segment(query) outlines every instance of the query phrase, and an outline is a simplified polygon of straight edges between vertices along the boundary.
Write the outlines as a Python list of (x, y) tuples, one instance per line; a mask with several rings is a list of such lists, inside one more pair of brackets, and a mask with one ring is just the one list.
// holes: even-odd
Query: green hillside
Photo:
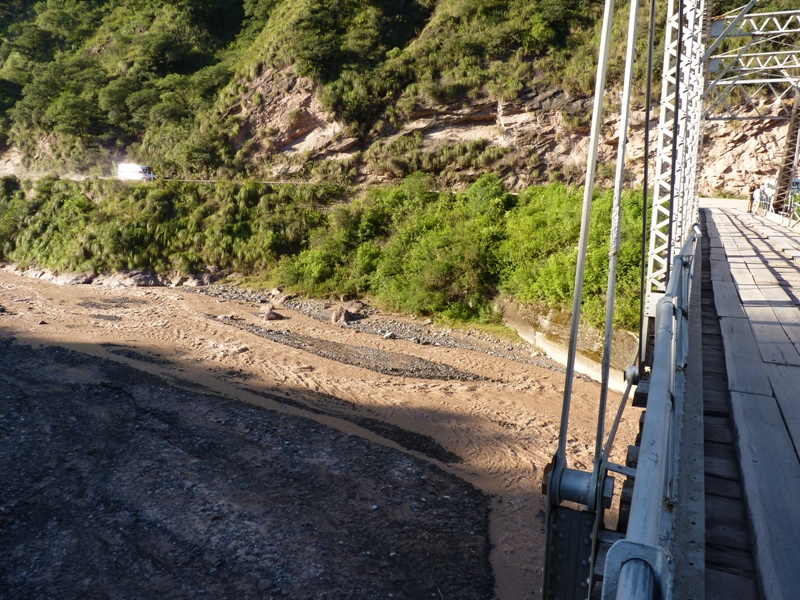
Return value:
[[(416, 109), (498, 100), (509, 102), (554, 85), (576, 98), (592, 94), (599, 19), (603, 10), (600, 0), (210, 0), (81, 0), (11, 0), (0, 7), (0, 143), (18, 148), (28, 160), (45, 167), (100, 173), (127, 153), (131, 159), (151, 163), (164, 175), (218, 177), (267, 176), (277, 143), (270, 129), (250, 122), (242, 112), (255, 110), (283, 92), (257, 87), (268, 70), (310, 78), (317, 100), (345, 126), (339, 138), (356, 137), (363, 150), (401, 126)], [(619, 77), (622, 66), (621, 43), (615, 44), (611, 78)], [(623, 41), (627, 7), (620, 4), (615, 37)], [(487, 170), (494, 161), (486, 157), (471, 166), (478, 171)], [(316, 170), (321, 177), (341, 175), (342, 168)], [(776, 8), (792, 0), (774, 0)], [(576, 123), (588, 115), (571, 115)]]
[[(158, 185), (144, 183), (132, 185), (112, 180), (65, 181), (46, 178), (33, 184), (12, 178), (0, 178), (0, 260), (59, 271), (95, 273), (143, 268), (164, 274), (201, 272), (209, 267), (226, 269), (320, 297), (367, 296), (383, 307), (411, 313), (492, 322), (500, 318), (493, 305), (498, 293), (525, 302), (561, 309), (570, 306), (580, 224), (581, 189), (558, 185), (529, 187), (519, 194), (509, 194), (495, 175), (485, 175), (463, 192), (432, 192), (429, 177), (417, 173), (395, 186), (376, 187), (349, 202), (346, 188), (329, 184), (305, 185), (218, 182), (214, 184), (173, 181)], [(626, 194), (619, 267), (617, 323), (631, 329), (638, 321), (638, 272), (642, 195)], [(596, 198), (589, 248), (584, 309), (588, 321), (597, 325), (603, 321), (612, 194), (606, 191)]]
[[(494, 320), (493, 300), (501, 293), (522, 301), (567, 309), (571, 295), (580, 195), (572, 185), (583, 173), (541, 161), (535, 144), (550, 144), (534, 130), (514, 148), (477, 136), (431, 144), (422, 130), (403, 131), (404, 124), (447, 117), (494, 123), (502, 105), (525, 107), (558, 95), (563, 124), (578, 131), (589, 121), (602, 3), (598, 0), (247, 0), (82, 0), (11, 0), (0, 4), (0, 151), (17, 155), (38, 172), (108, 175), (122, 158), (152, 165), (162, 181), (139, 186), (99, 180), (76, 183), (45, 178), (35, 184), (6, 177), (0, 190), (0, 260), (67, 270), (151, 269), (163, 273), (223, 267), (318, 295), (368, 295), (391, 308), (470, 319)], [(625, 248), (621, 255), (618, 323), (629, 328), (636, 322), (640, 195), (626, 197)], [(602, 318), (607, 238), (601, 226), (609, 219), (610, 195), (602, 191), (597, 199), (585, 304), (586, 316), (595, 323)], [(628, 5), (618, 5), (610, 72), (612, 82), (620, 78)], [(536, 174), (527, 181), (552, 182), (510, 195), (501, 180), (525, 170)], [(329, 137), (314, 151), (296, 141), (325, 128)], [(377, 181), (397, 183), (354, 192), (352, 185)], [(294, 185), (277, 187), (252, 180), (287, 179)], [(786, 9), (796, 0), (773, 0), (769, 8)], [(614, 170), (608, 163), (597, 170), (600, 182)], [(640, 60), (635, 76), (640, 84), (645, 72)], [(213, 179), (216, 183), (186, 182), (179, 179)], [(455, 182), (463, 192), (446, 191)], [(642, 36), (639, 55), (647, 53)]]
[(108, 169), (113, 160), (127, 151), (133, 159), (150, 162), (167, 175), (233, 176), (240, 174), (263, 175), (264, 151), (255, 162), (251, 155), (255, 138), (270, 151), (264, 132), (250, 130), (232, 107), (255, 95), (253, 83), (267, 69), (287, 70), (313, 80), (319, 101), (347, 126), (341, 137), (354, 136), (369, 142), (401, 125), (415, 106), (473, 102), (482, 98), (512, 100), (527, 90), (556, 81), (578, 95), (591, 93), (594, 26), (602, 7), (598, 0), (370, 0), (245, 0), (239, 3), (220, 0), (124, 0), (67, 2), (14, 0), (0, 15), (0, 142), (20, 148), (26, 158), (44, 165), (82, 171)]

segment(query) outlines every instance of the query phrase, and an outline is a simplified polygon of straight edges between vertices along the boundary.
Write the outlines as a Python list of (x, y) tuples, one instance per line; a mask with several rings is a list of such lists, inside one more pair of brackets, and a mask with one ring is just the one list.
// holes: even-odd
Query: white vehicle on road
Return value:
[(156, 179), (156, 177), (151, 167), (130, 163), (119, 163), (117, 166), (117, 179), (122, 180), (147, 181), (152, 181)]

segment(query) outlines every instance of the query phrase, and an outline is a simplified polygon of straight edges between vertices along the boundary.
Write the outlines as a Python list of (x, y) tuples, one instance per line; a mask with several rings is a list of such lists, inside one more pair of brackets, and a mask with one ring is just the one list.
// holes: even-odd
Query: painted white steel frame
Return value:
[[(743, 79), (751, 87), (774, 72), (788, 79), (790, 70), (800, 66), (785, 48), (768, 55), (751, 52), (752, 38), (732, 55), (721, 54), (713, 58), (724, 74), (707, 88), (709, 58), (721, 45), (721, 37), (706, 50), (710, 31), (709, 0), (669, 0), (665, 39), (659, 126), (645, 294), (646, 316), (655, 318), (655, 352), (642, 443), (646, 459), (637, 468), (627, 538), (609, 551), (605, 576), (603, 599), (651, 598), (658, 587), (662, 598), (671, 598), (672, 569), (668, 563), (671, 523), (669, 514), (664, 515), (664, 500), (674, 496), (673, 479), (679, 440), (672, 429), (673, 411), (683, 391), (682, 369), (687, 355), (686, 311), (697, 232), (698, 207), (697, 178), (703, 127), (709, 101)], [(606, 485), (600, 485), (611, 466), (605, 459), (601, 443), (605, 413), (605, 395), (601, 395), (594, 469), (592, 473), (567, 468), (566, 443), (575, 352), (588, 227), (590, 216), (599, 126), (601, 120), (613, 0), (606, 1), (587, 174), (566, 381), (558, 450), (546, 474), (547, 534), (550, 540), (554, 510), (565, 500), (586, 506), (587, 514), (603, 513)], [(800, 35), (800, 11), (771, 14), (760, 20), (746, 14), (758, 0), (751, 0), (740, 14), (720, 20), (720, 35), (746, 35), (776, 44), (773, 30)], [(613, 275), (618, 223), (611, 231), (607, 331), (613, 315)], [(624, 140), (626, 127), (622, 125), (615, 186), (615, 214), (624, 168)], [(626, 62), (626, 88), (622, 121), (626, 125), (632, 57)], [(637, 5), (633, 0), (629, 35), (635, 41)], [(548, 542), (544, 592), (547, 597), (550, 570), (551, 554)], [(582, 591), (570, 591), (576, 597), (589, 592), (591, 586), (581, 586)], [(606, 357), (604, 352), (604, 389), (607, 384)], [(593, 535), (596, 543), (597, 519)]]
[(698, 206), (696, 181), (698, 160), (703, 122), (703, 94), (705, 90), (705, 65), (703, 60), (707, 35), (707, 6), (705, 0), (670, 0), (666, 28), (661, 100), (646, 284), (646, 315), (653, 318), (658, 300), (663, 296), (669, 277), (671, 258), (683, 244), (697, 217)]
[[(697, 169), (701, 146), (704, 120), (790, 119), (793, 104), (787, 102), (800, 86), (800, 10), (749, 15), (748, 11), (756, 3), (752, 0), (741, 12), (724, 16), (711, 24), (708, 18), (708, 6), (705, 0), (670, 0), (666, 29), (661, 101), (646, 284), (646, 316), (654, 317), (656, 305), (666, 288), (672, 257), (682, 245), (691, 226), (698, 218)], [(744, 37), (748, 40), (741, 48), (712, 55), (723, 36), (728, 37)], [(755, 98), (766, 88), (774, 100), (767, 109)], [(735, 107), (729, 106), (730, 93), (737, 88), (744, 100), (737, 98)], [(712, 35), (720, 39), (705, 51), (710, 26)], [(707, 65), (718, 74), (707, 87)]]
[[(740, 47), (713, 54), (719, 44), (715, 42), (708, 53), (709, 71), (714, 75), (705, 93), (705, 120), (789, 120), (792, 112), (792, 103), (787, 101), (792, 99), (800, 83), (800, 10), (751, 14), (747, 14), (754, 3), (752, 2), (739, 14), (730, 13), (714, 21), (710, 34), (720, 40), (739, 37), (747, 40)], [(771, 101), (763, 102), (766, 94)]]

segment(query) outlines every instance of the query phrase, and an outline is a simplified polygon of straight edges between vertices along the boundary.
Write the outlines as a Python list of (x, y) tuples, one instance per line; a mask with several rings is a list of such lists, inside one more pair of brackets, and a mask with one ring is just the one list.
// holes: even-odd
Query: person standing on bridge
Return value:
[(756, 190), (758, 189), (756, 184), (751, 183), (749, 190), (747, 212), (751, 214), (756, 197)]

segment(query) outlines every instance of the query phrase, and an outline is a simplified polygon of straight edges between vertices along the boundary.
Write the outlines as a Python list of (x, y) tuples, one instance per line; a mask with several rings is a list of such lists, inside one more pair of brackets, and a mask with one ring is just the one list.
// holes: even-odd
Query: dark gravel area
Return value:
[(271, 329), (241, 322), (226, 316), (218, 317), (207, 315), (208, 317), (248, 331), (260, 337), (346, 364), (353, 365), (386, 375), (428, 379), (470, 381), (485, 380), (482, 376), (462, 371), (448, 365), (405, 354), (384, 351), (374, 348), (338, 343), (285, 330)]
[(139, 305), (139, 306), (147, 304), (147, 300), (139, 298), (120, 297), (118, 298), (110, 298), (99, 301), (88, 299), (82, 301), (76, 304), (82, 308), (102, 309), (113, 309), (126, 308), (131, 305)]
[(0, 597), (12, 599), (45, 598), (321, 598), (490, 599), (493, 593), (488, 537), (489, 498), (461, 480), (420, 459), (307, 419), (282, 414), (219, 397), (172, 387), (160, 379), (130, 367), (54, 347), (33, 349), (0, 337), (0, 471)]
[(448, 464), (458, 464), (464, 462), (461, 456), (447, 450), (432, 438), (423, 434), (403, 429), (379, 419), (361, 415), (352, 410), (352, 405), (328, 394), (318, 393), (310, 394), (313, 398), (313, 404), (305, 402), (298, 401), (242, 386), (248, 392), (288, 406), (293, 406), (314, 414), (332, 416), (352, 423), (363, 429), (370, 431), (387, 440), (394, 441), (407, 450), (415, 451), (429, 458)]
[[(554, 361), (537, 353), (530, 344), (499, 339), (476, 330), (467, 332), (445, 329), (433, 326), (429, 320), (417, 322), (395, 319), (376, 308), (365, 306), (353, 320), (341, 326), (380, 336), (390, 335), (395, 338), (402, 339), (423, 345), (432, 345), (477, 351), (527, 364), (531, 364), (557, 372), (564, 373), (564, 368)], [(214, 284), (197, 288), (198, 292), (227, 301), (235, 301), (253, 304), (265, 304), (273, 300), (273, 295), (269, 292), (261, 292), (249, 290), (226, 284)], [(322, 322), (330, 322), (335, 303), (307, 298), (290, 298), (281, 303), (286, 307)]]

